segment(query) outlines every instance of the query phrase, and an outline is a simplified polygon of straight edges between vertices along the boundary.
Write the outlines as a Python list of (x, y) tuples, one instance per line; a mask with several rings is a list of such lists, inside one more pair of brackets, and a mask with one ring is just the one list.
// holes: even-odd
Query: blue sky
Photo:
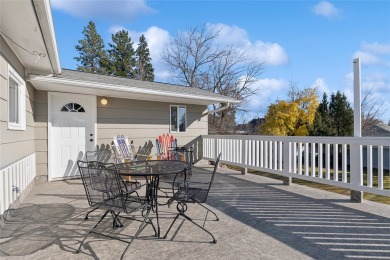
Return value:
[(362, 93), (372, 88), (373, 96), (388, 109), (382, 119), (387, 123), (390, 118), (390, 1), (294, 1), (264, 1), (260, 0), (240, 1), (235, 0), (225, 1), (220, 0), (176, 1), (164, 0), (158, 1), (136, 0), (51, 0), (54, 21), (61, 64), (63, 68), (76, 69), (77, 63), (74, 59), (78, 54), (74, 47), (83, 36), (82, 31), (91, 19), (96, 23), (97, 29), (106, 44), (111, 41), (111, 34), (121, 29), (128, 30), (136, 46), (139, 36), (143, 33), (148, 41), (156, 76), (156, 81), (169, 82), (169, 74), (160, 56), (165, 42), (179, 31), (184, 31), (187, 27), (205, 24), (219, 26), (223, 29), (218, 40), (220, 44), (229, 44), (246, 51), (250, 56), (265, 64), (265, 70), (254, 86), (259, 91), (244, 104), (248, 112), (238, 116), (237, 121), (247, 121), (257, 116), (262, 117), (266, 111), (269, 104), (278, 99), (284, 99), (289, 88), (289, 81), (297, 82), (300, 87), (318, 86), (320, 97), (324, 91), (330, 94), (339, 90), (347, 95), (349, 101), (353, 104), (353, 83), (352, 79), (353, 59), (359, 57), (362, 63)]

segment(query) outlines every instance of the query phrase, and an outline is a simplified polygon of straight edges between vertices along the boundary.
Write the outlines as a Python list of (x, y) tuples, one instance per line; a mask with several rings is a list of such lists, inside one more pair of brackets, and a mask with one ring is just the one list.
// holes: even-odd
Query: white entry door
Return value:
[(48, 158), (49, 162), (49, 180), (61, 179), (73, 177), (78, 175), (77, 160), (85, 158), (85, 151), (90, 151), (95, 150), (96, 138), (96, 133), (95, 129), (96, 121), (96, 96), (59, 93), (52, 93), (49, 96), (49, 154)]

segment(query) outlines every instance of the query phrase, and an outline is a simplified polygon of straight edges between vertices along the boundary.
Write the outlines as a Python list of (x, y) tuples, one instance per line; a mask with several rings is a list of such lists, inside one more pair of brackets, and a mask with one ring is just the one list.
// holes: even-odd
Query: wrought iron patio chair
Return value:
[[(102, 149), (100, 150), (92, 151), (88, 151), (85, 153), (87, 162), (92, 162), (111, 163), (116, 163), (115, 154), (113, 150), (106, 150)], [(137, 190), (139, 190), (142, 186), (142, 184), (136, 180), (132, 180), (122, 184), (127, 186), (126, 188), (128, 193), (133, 193), (134, 191), (139, 198), (140, 198), (138, 193)], [(87, 213), (84, 220), (88, 220), (88, 218), (89, 214), (93, 212), (99, 208), (97, 205), (90, 205), (94, 208), (88, 212)], [(114, 217), (114, 224), (112, 224), (116, 227), (120, 227), (121, 225), (115, 222), (116, 220)]]
[[(181, 216), (188, 220), (195, 225), (209, 234), (213, 239), (212, 243), (216, 243), (217, 241), (211, 232), (204, 228), (205, 223), (207, 219), (208, 213), (209, 211), (217, 218), (214, 220), (219, 221), (218, 217), (215, 212), (210, 209), (202, 204), (207, 201), (208, 195), (214, 179), (218, 166), (221, 154), (219, 154), (215, 162), (214, 169), (210, 181), (206, 183), (187, 181), (185, 177), (181, 184), (179, 181), (175, 180), (176, 185), (172, 185), (173, 193), (173, 197), (169, 201), (168, 206), (175, 201), (178, 203), (176, 207), (178, 212), (170, 226), (164, 236), (166, 238), (173, 225), (180, 216)], [(207, 210), (205, 218), (202, 226), (197, 223), (185, 213), (187, 210), (189, 203), (195, 203), (201, 206)], [(184, 178), (177, 175), (176, 175), (176, 178)]]
[[(126, 185), (123, 185), (123, 181), (119, 175), (115, 164), (108, 164), (97, 162), (89, 162), (79, 161), (77, 162), (88, 202), (91, 205), (95, 205), (105, 210), (105, 212), (96, 224), (86, 235), (81, 242), (79, 247), (75, 253), (79, 253), (83, 244), (91, 233), (97, 234), (119, 240), (128, 244), (121, 257), (121, 260), (123, 258), (134, 239), (141, 233), (148, 224), (151, 224), (156, 236), (157, 232), (149, 216), (151, 208), (150, 204), (144, 200), (140, 200), (138, 196), (132, 196), (132, 193), (129, 193)], [(96, 229), (109, 212), (118, 222), (119, 220), (119, 213), (132, 214), (137, 211), (142, 211), (142, 222), (137, 231), (130, 241), (126, 241), (118, 237), (97, 232)], [(135, 219), (132, 217), (127, 217), (121, 216), (122, 218)]]

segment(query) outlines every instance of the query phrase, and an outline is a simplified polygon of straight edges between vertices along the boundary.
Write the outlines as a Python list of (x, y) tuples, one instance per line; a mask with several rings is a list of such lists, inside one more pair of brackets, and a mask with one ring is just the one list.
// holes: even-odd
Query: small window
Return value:
[(26, 128), (25, 93), (25, 82), (15, 70), (10, 66), (8, 66), (8, 129), (15, 130), (25, 130)]
[(173, 132), (186, 132), (186, 121), (187, 123), (186, 116), (186, 107), (184, 106), (176, 106), (172, 105), (170, 108), (170, 131)]
[(69, 103), (65, 105), (64, 105), (61, 110), (63, 112), (85, 112), (85, 110), (80, 104), (76, 103)]

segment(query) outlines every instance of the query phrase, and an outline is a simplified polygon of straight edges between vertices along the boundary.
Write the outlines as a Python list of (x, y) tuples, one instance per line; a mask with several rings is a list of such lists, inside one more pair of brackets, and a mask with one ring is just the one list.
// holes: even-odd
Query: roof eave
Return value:
[(54, 27), (51, 10), (50, 1), (48, 0), (33, 0), (34, 6), (37, 16), (48, 55), (52, 69), (53, 74), (61, 74), (61, 69), (60, 62), (57, 45)]
[[(97, 89), (107, 96), (122, 98), (127, 98), (123, 95), (124, 93), (133, 94), (155, 97), (159, 96), (164, 98), (165, 102), (169, 101), (169, 100), (178, 102), (184, 100), (188, 103), (189, 99), (191, 104), (196, 104), (209, 105), (219, 103), (227, 103), (236, 104), (241, 101), (226, 97), (213, 97), (176, 92), (169, 91), (161, 91), (127, 86), (93, 82), (70, 79), (67, 79), (49, 76), (30, 75), (29, 80), (38, 90), (57, 91), (63, 91), (62, 86), (77, 86), (80, 91), (83, 89), (90, 92), (90, 94), (103, 95), (96, 92)], [(50, 88), (46, 85), (50, 83)]]

